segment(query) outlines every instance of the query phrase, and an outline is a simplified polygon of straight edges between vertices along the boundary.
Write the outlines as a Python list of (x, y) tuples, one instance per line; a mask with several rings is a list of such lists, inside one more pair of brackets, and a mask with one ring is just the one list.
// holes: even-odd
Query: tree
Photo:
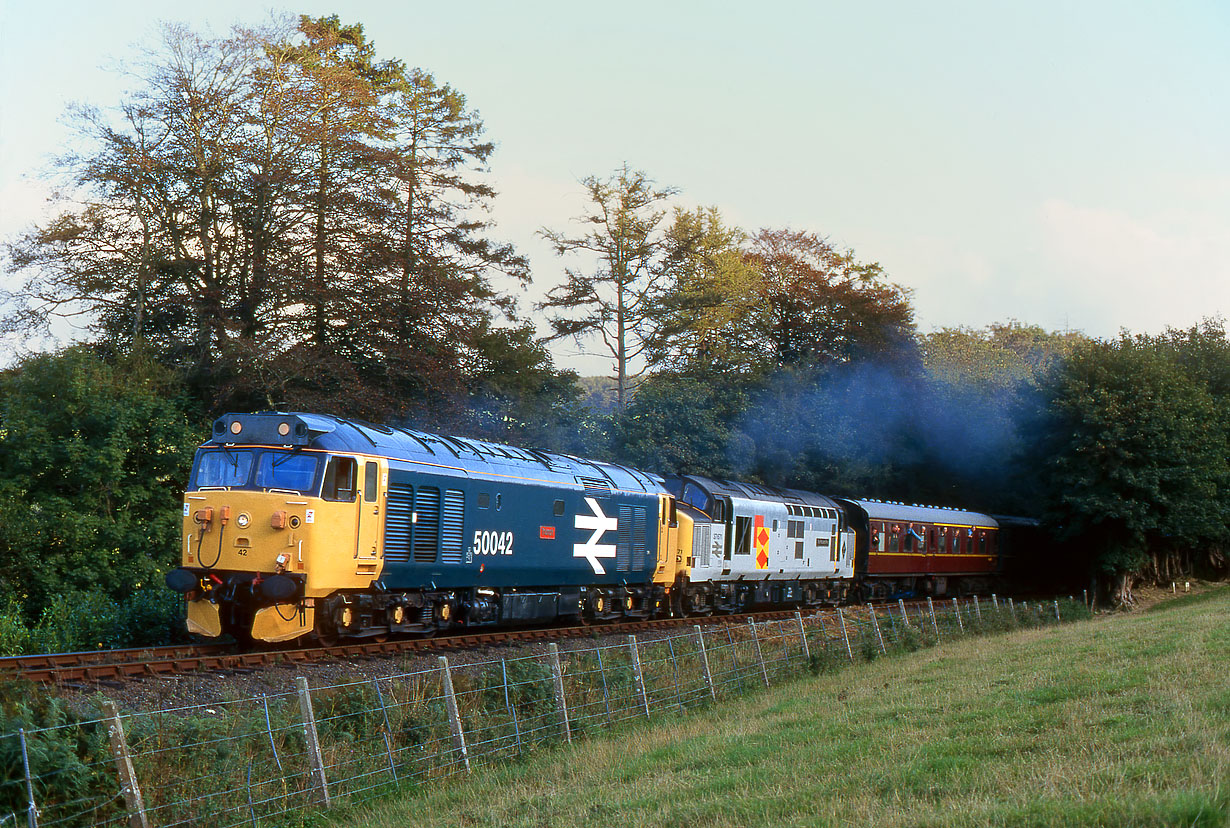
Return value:
[(109, 366), (84, 346), (31, 358), (0, 376), (0, 527), (0, 593), (21, 601), (31, 622), (54, 598), (92, 593), (116, 600), (147, 584), (160, 585), (161, 575), (177, 562), (180, 546), (180, 499), (196, 447), (206, 430), (190, 403), (179, 395), (163, 368), (133, 359), (120, 366)]
[(567, 268), (565, 282), (550, 291), (539, 309), (564, 311), (566, 315), (552, 317), (553, 339), (572, 337), (579, 341), (596, 334), (614, 361), (620, 409), (627, 405), (631, 381), (645, 371), (633, 368), (645, 349), (654, 320), (651, 298), (662, 277), (667, 246), (659, 228), (665, 213), (659, 205), (677, 192), (672, 187), (659, 188), (641, 171), (630, 170), (626, 164), (606, 180), (591, 176), (581, 181), (589, 201), (587, 212), (575, 219), (586, 228), (579, 236), (543, 228), (539, 234), (553, 245), (556, 255), (587, 254), (594, 258), (591, 270)]
[(628, 406), (616, 415), (614, 434), (621, 460), (635, 466), (665, 473), (687, 473), (718, 477), (733, 477), (742, 464), (731, 460), (745, 440), (732, 429), (730, 424), (742, 411), (746, 403), (737, 387), (723, 387), (691, 377), (671, 374), (656, 374), (643, 381)]
[(235, 215), (230, 202), (241, 167), (235, 155), (245, 124), (245, 107), (251, 96), (246, 75), (260, 52), (243, 36), (205, 41), (179, 26), (163, 26), (160, 59), (146, 67), (144, 87), (121, 105), (116, 121), (94, 109), (74, 110), (74, 122), (96, 149), (90, 154), (62, 157), (60, 167), (69, 173), (73, 192), (66, 209), (46, 226), (29, 231), (9, 251), (16, 269), (34, 271), (24, 293), (25, 304), (12, 322), (28, 328), (62, 315), (86, 316), (101, 336), (124, 343), (123, 351), (148, 343), (170, 360), (208, 370), (216, 350), (227, 337), (227, 297), (244, 292), (235, 280), (243, 278), (244, 268), (229, 232)]
[(589, 430), (580, 401), (581, 391), (575, 372), (558, 370), (552, 365), (550, 356), (543, 344), (535, 339), (532, 325), (516, 328), (495, 328), (484, 332), (477, 338), (476, 363), (467, 368), (471, 377), (468, 401), (469, 420), (462, 429), (487, 439), (531, 447), (586, 454), (585, 432)]
[(763, 273), (744, 251), (749, 237), (739, 228), (726, 226), (716, 207), (691, 211), (677, 209), (667, 235), (668, 253), (665, 262), (665, 277), (653, 296), (655, 324), (647, 337), (648, 360), (655, 370), (702, 376), (748, 373), (767, 367), (772, 359), (763, 332), (767, 326), (767, 310), (763, 300)]
[(1131, 602), (1131, 583), (1156, 557), (1174, 549), (1225, 541), (1230, 510), (1230, 467), (1226, 461), (1230, 447), (1224, 414), (1206, 387), (1187, 374), (1175, 356), (1150, 338), (1122, 335), (1117, 341), (1088, 343), (1077, 348), (1055, 379), (1051, 391), (1053, 418), (1046, 451), (1051, 521), (1063, 536), (1091, 552), (1089, 563), (1095, 571), (1114, 580), (1112, 593), (1118, 602)]
[(768, 312), (763, 333), (773, 350), (775, 360), (782, 365), (822, 364), (871, 358), (895, 360), (912, 356), (914, 349), (914, 325), (908, 290), (887, 281), (881, 265), (857, 261), (852, 250), (840, 250), (815, 234), (788, 230), (763, 230), (753, 238), (749, 256), (763, 274), (760, 298)]
[(526, 262), (507, 245), (490, 240), (485, 212), (495, 192), (484, 180), (493, 145), (482, 138), (483, 124), (458, 91), (397, 60), (380, 60), (360, 25), (304, 16), (294, 23), (206, 39), (181, 26), (168, 26), (141, 70), (137, 90), (114, 113), (80, 109), (75, 118), (90, 146), (81, 156), (61, 159), (72, 186), (59, 217), (26, 234), (7, 250), (14, 266), (28, 275), (21, 309), (8, 322), (29, 331), (59, 315), (79, 315), (108, 354), (147, 350), (182, 376), (214, 409), (331, 404), (346, 413), (377, 417), (420, 417), (433, 410), (463, 417), (466, 371), (496, 319), (513, 314), (513, 300), (494, 286), (496, 276), (526, 281)]

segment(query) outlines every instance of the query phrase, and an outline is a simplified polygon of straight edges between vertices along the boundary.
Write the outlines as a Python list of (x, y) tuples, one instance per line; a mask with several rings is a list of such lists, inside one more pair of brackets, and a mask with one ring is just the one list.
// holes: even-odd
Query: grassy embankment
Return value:
[(381, 828), (421, 823), (437, 826), (578, 826), (618, 824), (622, 828), (849, 825), (1221, 826), (1230, 819), (1230, 587), (1161, 604), (1148, 612), (964, 641), (789, 683), (757, 696), (737, 698), (669, 722), (637, 725), (569, 747), (537, 752), (525, 761), (478, 771), (471, 777), (336, 814), (327, 825)]

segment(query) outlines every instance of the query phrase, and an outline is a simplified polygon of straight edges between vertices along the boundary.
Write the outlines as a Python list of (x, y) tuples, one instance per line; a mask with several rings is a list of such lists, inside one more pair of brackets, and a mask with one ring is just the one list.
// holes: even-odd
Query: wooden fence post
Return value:
[(869, 603), (868, 605), (869, 613), (873, 626), (882, 654), (886, 654), (886, 649), (884, 641), (873, 606)]
[(910, 623), (903, 599), (898, 597), (898, 603), (899, 609), (903, 619), (904, 624), (908, 628)]
[(1011, 619), (1014, 625), (1017, 621), (1015, 613), (1015, 606), (1013, 598), (1009, 597), (1008, 602), (1008, 606)]
[(637, 692), (640, 703), (645, 713), (646, 718), (650, 718), (650, 711), (649, 700), (644, 679), (637, 641), (635, 635), (628, 635), (627, 639)]
[(109, 700), (102, 703), (102, 710), (108, 721), (108, 733), (112, 754), (115, 761), (122, 785), (122, 792), (124, 796), (130, 828), (150, 828), (142, 796), (126, 741), (124, 730), (115, 704)]
[(854, 660), (852, 649), (850, 644), (843, 610), (839, 606), (838, 612), (842, 633), (850, 662)]
[(976, 594), (973, 598), (976, 616), (980, 625), (983, 622), (980, 606), (979, 600)]
[(439, 656), (438, 660), (443, 690), (445, 695), (446, 707), (449, 718), (453, 747), (460, 755), (466, 772), (470, 774), (471, 768), (468, 753), (451, 675), (451, 669), (446, 656)]
[(935, 634), (937, 639), (937, 644), (941, 639), (940, 633), (939, 631), (934, 608), (934, 604), (931, 596), (927, 597), (928, 606)]
[(954, 597), (952, 600), (960, 632), (964, 634), (964, 626), (960, 611), (958, 600)]
[(555, 699), (562, 729), (567, 742), (571, 742), (570, 722), (567, 708), (558, 645), (554, 643), (549, 643), (549, 659), (553, 677)]
[(1054, 611), (1057, 623), (1061, 622), (1060, 613), (1057, 598), (1053, 602)]
[(694, 625), (694, 630), (697, 636), (699, 652), (701, 660), (703, 675), (706, 685), (710, 693), (712, 699), (716, 702), (716, 693), (706, 649), (704, 641), (703, 630), (699, 625)]
[(797, 611), (794, 613), (799, 629), (801, 643), (805, 662), (810, 662), (810, 653), (803, 618), (802, 620), (801, 612)]
[(331, 803), (327, 783), (310, 692), (306, 677), (297, 677), (296, 683), (303, 721), (307, 751), (312, 770), (312, 774), (321, 793), (322, 801), (326, 807), (331, 807)]

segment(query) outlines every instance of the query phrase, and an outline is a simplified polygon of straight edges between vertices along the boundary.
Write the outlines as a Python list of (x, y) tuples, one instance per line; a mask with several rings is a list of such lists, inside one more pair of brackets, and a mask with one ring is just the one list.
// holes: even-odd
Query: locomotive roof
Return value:
[(470, 473), (506, 476), (513, 475), (550, 482), (571, 484), (598, 491), (610, 489), (628, 491), (665, 492), (660, 478), (628, 467), (558, 454), (465, 438), (448, 436), (326, 415), (297, 412), (262, 412), (254, 414), (227, 414), (215, 420), (213, 436), (204, 445), (262, 445), (295, 446), (329, 451), (381, 456), (392, 459), (461, 469)]
[(712, 496), (731, 496), (739, 498), (834, 508), (839, 508), (838, 503), (823, 495), (806, 491), (721, 479), (715, 479), (694, 475), (685, 475), (684, 479), (699, 484)]
[(874, 519), (941, 524), (971, 525), (990, 528), (998, 528), (998, 522), (989, 515), (966, 510), (929, 506), (910, 505), (873, 500), (847, 499), (867, 512), (869, 518)]

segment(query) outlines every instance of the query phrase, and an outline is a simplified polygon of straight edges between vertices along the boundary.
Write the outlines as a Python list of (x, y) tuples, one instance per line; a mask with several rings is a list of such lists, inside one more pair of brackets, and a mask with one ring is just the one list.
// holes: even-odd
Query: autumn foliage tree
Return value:
[(526, 262), (510, 246), (491, 239), (487, 207), (496, 193), (484, 178), (493, 147), (463, 94), (398, 60), (380, 59), (361, 26), (344, 24), (335, 17), (301, 17), (297, 23), (209, 39), (180, 26), (167, 26), (139, 76), (143, 82), (115, 113), (81, 109), (74, 117), (88, 149), (63, 161), (72, 194), (55, 220), (29, 231), (9, 248), (11, 262), (29, 277), (10, 325), (29, 330), (64, 315), (79, 315), (114, 354), (146, 349), (180, 373), (213, 407), (312, 406), (372, 417), (465, 419), (466, 370), (492, 325), (513, 312), (512, 298), (499, 288), (528, 280)]

